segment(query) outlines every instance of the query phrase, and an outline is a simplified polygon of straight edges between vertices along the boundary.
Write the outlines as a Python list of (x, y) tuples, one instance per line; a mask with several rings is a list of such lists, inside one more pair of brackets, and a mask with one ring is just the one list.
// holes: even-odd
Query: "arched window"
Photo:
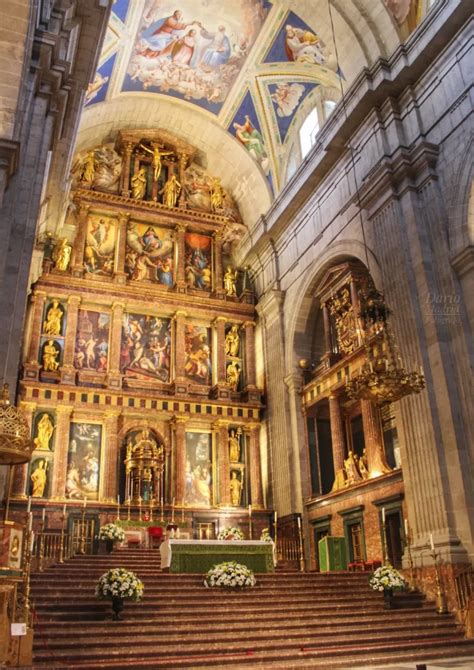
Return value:
[(316, 142), (316, 137), (320, 129), (317, 109), (313, 108), (308, 115), (302, 125), (299, 132), (301, 155), (302, 159), (304, 159)]

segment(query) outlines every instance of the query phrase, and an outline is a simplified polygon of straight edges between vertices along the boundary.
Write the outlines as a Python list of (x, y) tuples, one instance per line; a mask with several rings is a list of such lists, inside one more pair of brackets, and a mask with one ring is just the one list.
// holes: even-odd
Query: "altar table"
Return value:
[(160, 545), (161, 568), (168, 568), (171, 573), (205, 573), (216, 564), (227, 561), (234, 561), (245, 565), (256, 573), (273, 572), (275, 566), (274, 547), (273, 543), (260, 541), (244, 540), (221, 541), (215, 540), (192, 540), (168, 539)]

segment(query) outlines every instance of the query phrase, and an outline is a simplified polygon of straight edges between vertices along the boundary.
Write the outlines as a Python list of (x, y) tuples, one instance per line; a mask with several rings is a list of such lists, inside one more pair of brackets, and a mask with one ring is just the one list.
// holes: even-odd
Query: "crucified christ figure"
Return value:
[(162, 165), (161, 160), (162, 156), (166, 156), (174, 153), (171, 151), (161, 151), (159, 145), (152, 142), (152, 149), (149, 148), (142, 144), (138, 145), (147, 152), (151, 154), (153, 158), (152, 164), (154, 171), (154, 181), (157, 182), (161, 173)]

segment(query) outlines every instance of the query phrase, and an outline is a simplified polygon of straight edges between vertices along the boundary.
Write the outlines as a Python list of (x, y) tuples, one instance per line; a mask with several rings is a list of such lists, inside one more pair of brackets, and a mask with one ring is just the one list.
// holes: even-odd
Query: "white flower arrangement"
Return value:
[(100, 599), (114, 598), (129, 599), (136, 601), (141, 600), (144, 590), (143, 582), (131, 571), (124, 568), (114, 568), (103, 574), (99, 579), (95, 592), (96, 597)]
[(245, 539), (243, 532), (239, 529), (235, 527), (225, 527), (219, 532), (218, 536), (218, 540), (241, 540)]
[(99, 540), (104, 540), (119, 541), (121, 542), (125, 540), (125, 534), (123, 529), (119, 526), (113, 523), (109, 523), (104, 526), (100, 528), (99, 535)]
[(223, 562), (212, 567), (208, 572), (203, 583), (207, 587), (226, 587), (230, 588), (251, 587), (256, 586), (256, 579), (254, 573), (246, 566), (233, 561), (231, 562)]
[(406, 584), (405, 580), (401, 574), (394, 568), (390, 565), (385, 565), (376, 569), (370, 578), (369, 583), (373, 590), (382, 592), (386, 590), (400, 590), (405, 588)]
[(273, 540), (269, 532), (269, 530), (268, 528), (264, 528), (261, 533), (260, 537), (260, 541), (269, 542), (273, 542)]

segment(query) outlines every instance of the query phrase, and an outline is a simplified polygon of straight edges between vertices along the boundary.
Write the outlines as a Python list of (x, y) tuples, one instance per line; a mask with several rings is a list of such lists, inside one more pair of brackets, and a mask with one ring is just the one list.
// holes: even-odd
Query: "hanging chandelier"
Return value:
[(425, 387), (425, 381), (422, 372), (407, 372), (403, 366), (388, 319), (391, 312), (386, 305), (382, 294), (372, 284), (367, 290), (361, 293), (361, 309), (360, 316), (365, 322), (365, 343), (366, 359), (359, 373), (355, 375), (347, 382), (345, 388), (350, 398), (369, 400), (378, 405), (382, 405), (394, 402), (409, 394), (418, 393)]
[(34, 445), (30, 437), (30, 428), (26, 419), (20, 409), (10, 403), (9, 385), (5, 383), (0, 395), (0, 464), (4, 465), (6, 464), (13, 465), (25, 463), (30, 461)]

